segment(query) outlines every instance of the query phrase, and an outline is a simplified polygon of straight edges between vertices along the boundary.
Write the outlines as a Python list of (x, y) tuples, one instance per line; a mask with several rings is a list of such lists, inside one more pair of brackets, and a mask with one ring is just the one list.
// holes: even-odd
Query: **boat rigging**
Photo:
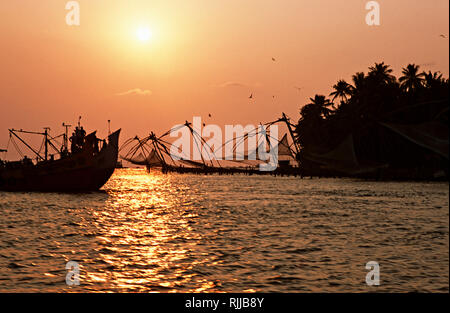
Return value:
[[(49, 148), (52, 148), (58, 154), (62, 154), (63, 150), (62, 148), (58, 149), (55, 144), (56, 143), (56, 139), (65, 136), (63, 134), (53, 137), (49, 135), (50, 128), (45, 126), (44, 132), (40, 132), (26, 131), (21, 129), (19, 130), (13, 129), (9, 129), (10, 139), (13, 143), (16, 149), (21, 156), (24, 156), (18, 145), (14, 142), (14, 138), (18, 139), (21, 143), (25, 145), (36, 157), (37, 161), (47, 161), (49, 158)], [(35, 149), (22, 138), (19, 134), (27, 134), (44, 136), (40, 151)], [(42, 145), (44, 148), (44, 153), (45, 154), (41, 155)], [(55, 157), (52, 153), (51, 158)]]
[[(97, 190), (103, 186), (112, 175), (117, 164), (120, 129), (108, 135), (107, 139), (98, 139), (95, 132), (87, 134), (80, 123), (81, 116), (78, 121), (78, 125), (69, 139), (68, 132), (71, 125), (64, 123), (65, 132), (56, 136), (50, 135), (50, 128), (46, 127), (40, 132), (13, 129), (9, 129), (9, 139), (7, 148), (0, 151), (6, 153), (11, 143), (22, 158), (20, 161), (0, 161), (0, 190), (13, 191), (63, 191), (67, 192), (80, 191), (90, 191)], [(35, 148), (24, 139), (26, 134), (31, 135), (43, 136), (43, 140), (39, 149)], [(35, 160), (28, 158), (20, 149), (22, 145), (32, 152)], [(69, 141), (71, 146), (69, 151)]]

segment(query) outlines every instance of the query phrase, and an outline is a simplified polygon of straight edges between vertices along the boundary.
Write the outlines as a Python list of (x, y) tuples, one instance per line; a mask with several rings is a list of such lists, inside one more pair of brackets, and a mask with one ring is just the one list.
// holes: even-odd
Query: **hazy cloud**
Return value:
[(219, 85), (219, 87), (223, 88), (234, 87), (244, 87), (249, 88), (260, 87), (261, 84), (258, 83), (254, 84), (248, 84), (240, 82), (234, 81), (227, 81), (229, 82), (225, 82)]
[(437, 64), (434, 62), (427, 62), (429, 63), (418, 64), (423, 67), (428, 66), (433, 66)]
[(148, 96), (152, 94), (152, 91), (148, 90), (143, 90), (139, 88), (135, 88), (121, 93), (116, 94), (117, 96), (134, 95), (141, 95)]

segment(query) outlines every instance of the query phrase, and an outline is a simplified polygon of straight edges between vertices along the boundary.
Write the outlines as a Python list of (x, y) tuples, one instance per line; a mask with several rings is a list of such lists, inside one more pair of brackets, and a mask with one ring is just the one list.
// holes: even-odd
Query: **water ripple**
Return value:
[[(355, 292), (374, 291), (365, 284), (366, 262), (374, 260), (380, 263), (382, 281), (375, 291), (412, 292), (448, 292), (449, 240), (448, 183), (380, 183), (343, 179), (323, 179), (303, 180), (291, 177), (205, 176), (148, 174), (143, 170), (124, 169), (117, 171), (102, 192), (82, 194), (0, 193), (0, 292), (84, 292), (88, 291), (131, 292)], [(81, 267), (81, 286), (69, 287), (65, 283), (67, 261), (78, 261)]]

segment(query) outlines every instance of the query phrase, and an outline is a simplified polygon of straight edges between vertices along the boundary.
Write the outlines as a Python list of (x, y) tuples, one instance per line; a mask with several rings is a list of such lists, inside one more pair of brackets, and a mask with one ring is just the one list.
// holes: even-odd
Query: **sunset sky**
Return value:
[(348, 81), (355, 72), (364, 71), (375, 62), (384, 61), (392, 66), (398, 76), (402, 67), (411, 62), (422, 65), (423, 70), (441, 71), (447, 78), (449, 74), (449, 0), (381, 0), (381, 25), (369, 27), (365, 22), (367, 0), (163, 0), (159, 1), (143, 0), (80, 0), (81, 14), (80, 26), (67, 26), (65, 0), (20, 0), (0, 2), (0, 106), (0, 148), (6, 147), (9, 127), (37, 130), (50, 125), (54, 134), (62, 132), (61, 122), (75, 124), (79, 115), (83, 116), (83, 122), (89, 130), (98, 129), (100, 137), (106, 135), (108, 118), (112, 120), (112, 128), (124, 129), (122, 140), (137, 134), (144, 135), (152, 130), (159, 133), (195, 116), (202, 116), (206, 123), (225, 124), (253, 124), (275, 120), (283, 111), (297, 121), (299, 109), (316, 93), (329, 95), (333, 83), (342, 78)]

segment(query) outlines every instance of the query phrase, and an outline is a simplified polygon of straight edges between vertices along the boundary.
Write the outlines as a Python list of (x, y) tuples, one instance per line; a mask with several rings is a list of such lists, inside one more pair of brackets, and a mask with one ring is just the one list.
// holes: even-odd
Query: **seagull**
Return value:
[(447, 38), (447, 36), (443, 34), (441, 34), (440, 37), (445, 38)]
[(253, 99), (253, 95), (252, 93), (249, 97), (249, 99)]

